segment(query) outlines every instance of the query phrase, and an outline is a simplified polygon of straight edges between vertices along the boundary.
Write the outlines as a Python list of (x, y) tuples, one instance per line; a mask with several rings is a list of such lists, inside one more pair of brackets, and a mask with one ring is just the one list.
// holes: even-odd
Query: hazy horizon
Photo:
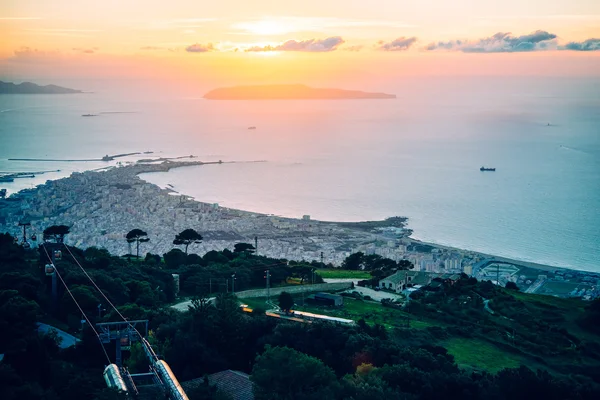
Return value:
[(10, 81), (27, 80), (60, 84), (70, 79), (136, 79), (172, 80), (185, 89), (269, 83), (301, 83), (313, 86), (369, 90), (379, 90), (389, 82), (408, 77), (427, 76), (540, 76), (599, 77), (600, 70), (600, 3), (590, 0), (566, 3), (558, 0), (526, 3), (510, 0), (497, 7), (495, 2), (474, 2), (466, 0), (450, 3), (433, 0), (408, 5), (380, 0), (365, 3), (333, 0), (324, 3), (312, 0), (293, 5), (263, 0), (250, 4), (233, 0), (210, 5), (187, 1), (170, 4), (158, 2), (98, 2), (57, 0), (49, 3), (30, 1), (11, 2), (0, 5), (0, 79)]

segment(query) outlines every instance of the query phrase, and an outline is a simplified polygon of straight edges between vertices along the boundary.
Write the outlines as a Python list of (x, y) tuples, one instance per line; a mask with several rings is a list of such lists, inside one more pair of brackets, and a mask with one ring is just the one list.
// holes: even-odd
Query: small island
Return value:
[(392, 99), (397, 97), (392, 94), (328, 88), (312, 88), (308, 86), (299, 84), (292, 84), (290, 85), (269, 85), (239, 86), (213, 89), (204, 95), (204, 99), (215, 100), (276, 100), (319, 99)]
[(29, 82), (24, 82), (19, 84), (15, 84), (10, 82), (6, 82), (0, 81), (0, 94), (67, 94), (82, 93), (82, 91), (63, 87), (55, 85), (50, 85), (42, 86)]

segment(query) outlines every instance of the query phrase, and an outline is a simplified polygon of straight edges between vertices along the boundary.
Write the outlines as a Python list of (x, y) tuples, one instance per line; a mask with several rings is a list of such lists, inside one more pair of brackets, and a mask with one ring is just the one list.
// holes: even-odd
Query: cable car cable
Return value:
[(102, 296), (115, 311), (129, 326), (132, 329), (138, 334), (141, 339), (143, 336), (121, 313), (102, 291), (79, 262), (71, 251), (66, 244), (63, 243), (64, 248), (65, 247), (76, 263), (82, 271), (94, 286)]
[[(140, 339), (145, 350), (152, 355), (152, 365), (155, 365), (155, 368), (161, 371), (159, 374), (164, 377), (164, 373), (169, 377), (168, 382), (165, 387), (171, 393), (171, 397), (178, 399), (189, 399), (178, 382), (174, 374), (170, 370), (165, 361), (159, 359), (149, 342), (144, 337), (119, 311), (101, 290), (98, 286), (85, 270), (65, 243), (63, 245), (90, 281), (108, 303), (123, 320), (123, 321), (127, 323), (132, 330), (136, 332)], [(99, 340), (101, 339), (95, 330), (94, 331), (97, 335)], [(45, 253), (49, 256), (47, 252)]]
[[(112, 363), (106, 351), (98, 333), (93, 326), (91, 322), (75, 298), (58, 271), (55, 265), (54, 267), (54, 273), (56, 273), (58, 277), (64, 286), (70, 296), (73, 300), (79, 310), (82, 314), (92, 330), (97, 337), (104, 353), (108, 361), (108, 365)], [(47, 250), (43, 244), (42, 246), (47, 256), (52, 264), (52, 260)]]

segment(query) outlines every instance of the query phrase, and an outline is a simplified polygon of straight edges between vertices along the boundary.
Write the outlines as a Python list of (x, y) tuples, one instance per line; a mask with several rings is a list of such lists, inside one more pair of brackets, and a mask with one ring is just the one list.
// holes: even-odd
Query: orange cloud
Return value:
[(204, 45), (196, 43), (196, 44), (191, 45), (186, 47), (185, 49), (187, 52), (196, 53), (202, 53), (214, 51), (216, 50), (213, 46), (213, 44), (211, 43)]
[(282, 51), (320, 52), (326, 52), (335, 51), (339, 46), (345, 42), (340, 36), (336, 36), (323, 39), (311, 39), (302, 41), (290, 40), (276, 46), (254, 46), (244, 50), (247, 52), (259, 52)]

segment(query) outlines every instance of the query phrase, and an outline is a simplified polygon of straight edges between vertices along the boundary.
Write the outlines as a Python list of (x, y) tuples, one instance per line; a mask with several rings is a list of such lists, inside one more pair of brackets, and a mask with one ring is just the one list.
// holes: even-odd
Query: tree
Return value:
[(293, 297), (292, 297), (290, 293), (284, 291), (282, 292), (281, 292), (278, 299), (279, 303), (279, 307), (284, 311), (287, 312), (293, 307), (294, 303)]
[(520, 290), (516, 283), (510, 281), (506, 283), (505, 288), (511, 290), (519, 291)]
[(94, 400), (126, 400), (129, 398), (126, 393), (117, 391), (117, 389), (108, 387), (109, 388), (104, 388), (95, 392), (94, 395), (95, 395)]
[(234, 253), (247, 255), (251, 254), (255, 252), (255, 247), (252, 245), (248, 243), (238, 243), (234, 245)]
[(43, 231), (43, 240), (46, 241), (52, 240), (56, 243), (64, 243), (64, 236), (70, 233), (70, 227), (63, 225), (54, 225), (47, 228)]
[(147, 236), (147, 233), (141, 230), (136, 228), (127, 233), (126, 238), (127, 242), (130, 243), (136, 243), (136, 258), (140, 259), (139, 258), (139, 247), (140, 243), (148, 242), (150, 240)]
[(213, 250), (212, 250), (208, 252), (203, 256), (203, 261), (208, 264), (226, 264), (229, 262), (229, 258), (224, 255), (220, 252)]
[(173, 249), (163, 255), (164, 261), (168, 268), (173, 269), (178, 268), (186, 263), (186, 255), (179, 249)]
[(591, 331), (596, 331), (594, 332), (600, 333), (600, 297), (591, 302), (586, 308), (582, 318), (579, 322), (583, 327)]
[(145, 258), (145, 262), (148, 264), (160, 264), (161, 262), (161, 256), (157, 254), (147, 253)]
[[(377, 268), (379, 263), (384, 259), (380, 255), (374, 254), (370, 254), (372, 255), (367, 255), (363, 257), (363, 262), (365, 271), (366, 270), (371, 270)], [(394, 265), (395, 267), (395, 263), (394, 261)]]
[(35, 333), (35, 324), (41, 313), (41, 311), (37, 303), (21, 296), (17, 290), (0, 290), (0, 353), (10, 352), (14, 353), (25, 350), (26, 346), (25, 338)]
[(175, 239), (173, 242), (174, 245), (185, 245), (185, 254), (188, 255), (188, 246), (191, 244), (200, 244), (203, 238), (198, 232), (193, 229), (187, 229), (176, 235)]
[(365, 256), (363, 252), (358, 252), (350, 255), (343, 261), (342, 266), (343, 269), (354, 270), (360, 270), (363, 266)]
[(408, 260), (403, 259), (398, 262), (398, 269), (403, 270), (413, 269), (414, 267), (413, 263), (412, 263)]
[(335, 398), (335, 394), (338, 384), (334, 372), (320, 360), (287, 347), (273, 347), (267, 346), (266, 351), (257, 357), (250, 379), (255, 383), (255, 399), (262, 400), (328, 399)]

